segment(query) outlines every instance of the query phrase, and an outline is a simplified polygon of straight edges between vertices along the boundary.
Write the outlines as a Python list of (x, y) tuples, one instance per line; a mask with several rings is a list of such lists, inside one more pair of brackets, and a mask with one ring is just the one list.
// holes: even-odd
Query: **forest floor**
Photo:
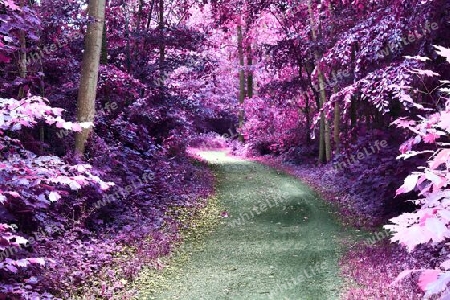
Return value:
[(227, 156), (225, 152), (217, 151), (199, 152), (202, 158), (209, 162), (216, 176), (216, 195), (218, 203), (223, 208), (221, 220), (211, 233), (204, 235), (200, 246), (191, 247), (190, 244), (198, 244), (197, 238), (187, 238), (183, 247), (190, 250), (178, 255), (188, 259), (177, 259), (176, 254), (171, 266), (162, 270), (145, 273), (135, 282), (140, 285), (139, 299), (316, 299), (339, 299), (344, 284), (339, 271), (339, 261), (349, 241), (361, 238), (361, 232), (345, 228), (337, 221), (336, 212), (308, 187), (293, 177), (261, 164)]

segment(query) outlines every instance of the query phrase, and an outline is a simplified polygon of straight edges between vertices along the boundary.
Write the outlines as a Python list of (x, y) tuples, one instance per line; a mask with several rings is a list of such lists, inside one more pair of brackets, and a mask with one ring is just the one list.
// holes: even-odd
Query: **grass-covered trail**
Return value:
[(342, 283), (338, 271), (338, 260), (342, 251), (341, 246), (342, 239), (349, 237), (349, 233), (336, 221), (328, 206), (322, 202), (312, 190), (294, 178), (262, 165), (229, 157), (223, 152), (201, 152), (202, 156), (211, 163), (217, 178), (217, 197), (222, 206), (227, 210), (229, 217), (222, 220), (213, 233), (206, 235), (201, 248), (193, 251), (188, 260), (179, 266), (177, 272), (170, 272), (167, 287), (144, 297), (148, 299), (214, 300), (219, 299), (315, 299), (338, 299)]

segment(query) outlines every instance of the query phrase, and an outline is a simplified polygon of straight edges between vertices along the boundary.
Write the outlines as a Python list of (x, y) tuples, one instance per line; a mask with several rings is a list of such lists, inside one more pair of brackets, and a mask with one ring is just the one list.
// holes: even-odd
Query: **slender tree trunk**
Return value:
[(319, 125), (319, 161), (320, 163), (324, 163), (325, 161), (325, 125), (322, 114), (321, 113), (321, 117)]
[(106, 65), (107, 63), (108, 49), (107, 38), (106, 25), (106, 21), (105, 23), (102, 32), (102, 46), (100, 63), (103, 65)]
[[(351, 97), (350, 112), (351, 128), (353, 129), (356, 125), (356, 117), (357, 105), (358, 97), (360, 97), (356, 94)], [(358, 47), (358, 45), (356, 41), (352, 46), (351, 59), (353, 67), (352, 69), (354, 70), (355, 69), (356, 61), (356, 54)], [(355, 77), (354, 82), (356, 82), (356, 78)]]
[(305, 110), (304, 110), (306, 121), (306, 132), (305, 139), (307, 144), (310, 144), (311, 142), (311, 138), (310, 129), (311, 125), (310, 114), (310, 109), (309, 98), (306, 94), (305, 99)]
[[(325, 142), (324, 140), (325, 145), (325, 149), (326, 159), (327, 162), (331, 161), (331, 137), (331, 131), (330, 126), (328, 120), (323, 112), (322, 113), (322, 117), (324, 120)], [(323, 106), (325, 102), (323, 102), (322, 104), (322, 108)]]
[[(154, 8), (156, 0), (152, 0), (151, 3), (150, 9), (147, 16), (147, 22), (146, 20), (145, 30), (147, 34), (149, 30), (152, 18)], [(147, 42), (148, 37), (146, 35), (143, 41), (143, 51), (145, 51), (146, 50)]]
[(312, 73), (314, 69), (314, 67), (312, 64), (310, 67), (309, 62), (307, 62), (306, 67), (305, 69), (307, 74), (309, 85), (310, 88), (313, 94), (315, 103), (318, 110), (319, 110), (320, 103), (319, 98), (319, 94), (317, 90), (312, 83)]
[[(239, 66), (240, 70), (239, 71), (239, 102), (240, 106), (239, 111), (239, 126), (240, 130), (243, 126), (245, 117), (243, 106), (245, 99), (246, 95), (245, 88), (245, 69), (244, 71), (245, 66), (243, 46), (243, 40), (242, 27), (240, 23), (237, 27), (237, 35)], [(239, 140), (243, 142), (245, 140), (241, 134), (239, 136)]]
[[(335, 102), (334, 111), (334, 136), (335, 148), (335, 152), (336, 154), (340, 153), (340, 109), (339, 102), (337, 101)], [(335, 94), (337, 92), (337, 88), (335, 86), (334, 91)]]
[[(313, 94), (314, 100), (318, 111), (319, 111), (321, 106), (320, 103), (320, 95), (316, 88), (313, 86), (312, 82), (312, 78), (311, 73), (312, 75), (313, 68), (312, 67), (309, 71), (307, 67), (308, 81), (309, 79), (309, 85)], [(324, 135), (324, 127), (321, 127), (321, 121), (319, 124), (319, 161), (323, 162), (324, 160), (325, 152), (324, 141), (325, 141), (323, 137)]]
[[(335, 155), (336, 153), (337, 155), (340, 151), (340, 136), (339, 138), (340, 132), (340, 108), (339, 103), (340, 102), (336, 101), (334, 107), (334, 127), (333, 125), (334, 131)], [(331, 3), (329, 6), (329, 12), (332, 20), (331, 21), (331, 35), (333, 36), (335, 35), (334, 20), (334, 11)], [(338, 91), (337, 85), (336, 87), (337, 82), (336, 82), (333, 88), (333, 94), (337, 93)], [(336, 74), (334, 70), (333, 72), (333, 76), (337, 75)]]
[[(144, 33), (145, 26), (142, 21), (143, 17), (143, 10), (145, 5), (144, 0), (139, 0), (138, 12), (137, 13), (138, 15), (135, 28), (134, 33), (135, 36), (139, 35), (143, 36), (143, 31)], [(144, 43), (141, 44), (140, 42), (134, 41), (134, 52), (133, 50), (134, 57), (134, 61), (139, 61), (140, 52), (141, 53), (145, 53), (145, 50), (140, 48), (145, 42), (145, 38), (143, 39)]]
[(147, 19), (146, 28), (147, 32), (149, 30), (152, 16), (155, 3), (155, 0), (152, 0), (151, 3), (150, 11), (149, 11)]
[(247, 82), (247, 94), (249, 98), (253, 98), (254, 92), (254, 77), (252, 69), (251, 69), (253, 65), (253, 56), (252, 49), (251, 45), (248, 45), (247, 50), (247, 65), (248, 69)]
[[(100, 64), (103, 65), (107, 65), (108, 63), (108, 58), (107, 60), (108, 52), (107, 32), (106, 18), (105, 21), (103, 28), (102, 35), (102, 47), (101, 51)], [(110, 100), (110, 90), (108, 89), (104, 89), (104, 95), (106, 103), (108, 103)], [(108, 4), (109, 3), (106, 3), (106, 7)]]
[[(45, 135), (45, 128), (44, 126), (40, 126), (40, 155), (44, 155), (44, 151)], [(40, 91), (41, 97), (45, 98), (45, 85), (44, 78), (40, 78)], [(42, 58), (38, 61), (40, 61), (40, 71), (43, 75), (44, 73)]]
[[(320, 129), (319, 152), (319, 162), (327, 162), (331, 160), (331, 153), (330, 130), (328, 122), (325, 115), (323, 111), (320, 114)], [(319, 90), (319, 110), (323, 108), (323, 106), (326, 101), (326, 94), (325, 90), (324, 77), (322, 72), (318, 64), (320, 60), (320, 56), (318, 50), (314, 50), (314, 55), (318, 70)], [(312, 0), (309, 0), (308, 4), (308, 8), (310, 16), (311, 31), (312, 41), (315, 42), (317, 41), (317, 35), (315, 26), (314, 15), (312, 8)]]
[(130, 75), (131, 69), (131, 54), (130, 37), (129, 22), (130, 14), (128, 10), (128, 8), (125, 3), (124, 6), (124, 7), (126, 11), (125, 14), (125, 26), (126, 46), (126, 63), (127, 73), (129, 73)]
[[(26, 78), (27, 74), (27, 51), (26, 38), (26, 34), (22, 29), (19, 33), (20, 50), (19, 55), (19, 76), (24, 79)], [(22, 84), (19, 89), (18, 95), (18, 99), (21, 99), (25, 97), (25, 94), (24, 87)], [(23, 8), (25, 4), (25, 0), (20, 1), (20, 7)]]
[[(88, 8), (89, 12), (89, 17), (94, 20), (93, 22), (88, 24), (85, 40), (85, 50), (82, 63), (80, 86), (78, 94), (78, 110), (77, 112), (78, 122), (93, 122), (95, 115), (95, 103), (98, 80), (98, 74), (102, 42), (103, 29), (105, 14), (105, 0), (90, 0)], [(84, 154), (86, 142), (92, 130), (92, 126), (91, 128), (83, 128), (81, 132), (76, 132), (75, 151), (79, 154)]]
[(141, 23), (143, 10), (144, 4), (144, 0), (139, 0), (138, 13), (137, 19), (137, 23), (135, 32), (137, 32), (141, 30)]
[(164, 69), (165, 55), (165, 51), (164, 30), (164, 0), (159, 0), (159, 29), (160, 33), (159, 54), (159, 61), (160, 77), (160, 81), (159, 82), (160, 86), (161, 98), (163, 95), (164, 86), (165, 80), (165, 73)]
[[(311, 124), (310, 113), (310, 109), (309, 96), (305, 93), (302, 92), (305, 100), (305, 106), (304, 111), (306, 126), (305, 124), (306, 128), (305, 140), (307, 144), (311, 144), (311, 137), (310, 130)], [(298, 65), (298, 70), (299, 78), (301, 81), (302, 77), (302, 61), (299, 59), (297, 63)], [(305, 68), (306, 74), (307, 72), (309, 79), (310, 77), (310, 72), (312, 72), (311, 67), (310, 69), (307, 65)]]
[(356, 97), (355, 95), (351, 97), (350, 112), (351, 114), (350, 118), (351, 122), (351, 128), (354, 128), (356, 125)]

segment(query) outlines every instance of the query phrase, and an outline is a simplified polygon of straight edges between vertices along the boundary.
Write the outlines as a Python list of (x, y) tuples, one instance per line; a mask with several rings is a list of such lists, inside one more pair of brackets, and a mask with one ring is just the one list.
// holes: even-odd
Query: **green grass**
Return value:
[[(259, 164), (227, 157), (221, 152), (205, 152), (201, 155), (209, 161), (217, 177), (217, 201), (229, 212), (229, 218), (224, 218), (212, 233), (203, 234), (200, 243), (198, 237), (188, 238), (183, 248), (188, 249), (175, 257), (170, 267), (159, 273), (147, 272), (140, 279), (141, 293), (136, 299), (181, 299), (185, 300), (218, 299), (338, 299), (343, 283), (339, 275), (338, 260), (343, 251), (341, 242), (356, 235), (343, 228), (338, 222), (330, 206), (325, 204), (313, 191), (295, 178)], [(146, 288), (145, 282), (152, 282)]]

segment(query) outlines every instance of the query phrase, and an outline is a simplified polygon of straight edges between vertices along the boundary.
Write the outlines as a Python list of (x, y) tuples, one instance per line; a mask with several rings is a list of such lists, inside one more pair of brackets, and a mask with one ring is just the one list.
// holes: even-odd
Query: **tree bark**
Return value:
[[(339, 103), (340, 102), (336, 101), (334, 107), (334, 127), (333, 125), (334, 132), (335, 154), (338, 154), (340, 151), (340, 136), (339, 138), (340, 132), (340, 108)], [(329, 6), (329, 12), (332, 19), (331, 22), (331, 35), (333, 36), (335, 35), (334, 20), (334, 11), (331, 3)], [(339, 83), (335, 82), (335, 84), (333, 87), (333, 94), (337, 93), (338, 89), (336, 85)], [(333, 74), (334, 77), (336, 74), (334, 69)]]
[(163, 95), (163, 94), (165, 79), (164, 65), (165, 59), (165, 52), (164, 31), (164, 0), (159, 0), (159, 29), (160, 33), (159, 54), (159, 68), (160, 72), (159, 85), (161, 96), (162, 99)]
[(305, 140), (307, 144), (310, 144), (311, 142), (311, 138), (310, 129), (311, 125), (310, 116), (310, 109), (309, 98), (306, 94), (305, 99), (305, 109), (304, 111), (306, 119), (306, 131)]
[[(319, 162), (327, 162), (331, 160), (331, 153), (330, 130), (329, 125), (327, 120), (323, 111), (320, 114), (320, 127), (319, 150)], [(324, 80), (324, 76), (318, 64), (320, 60), (320, 55), (317, 49), (313, 51), (318, 70), (319, 90), (319, 110), (322, 109), (326, 101), (326, 96)], [(308, 4), (308, 8), (310, 16), (311, 31), (312, 41), (315, 42), (317, 41), (317, 35), (315, 27), (314, 14), (312, 8), (312, 0), (309, 0)]]
[[(340, 152), (340, 109), (339, 102), (337, 101), (335, 102), (334, 111), (334, 134), (335, 150), (335, 154), (341, 153)], [(337, 88), (335, 86), (334, 91), (335, 94), (337, 92)]]
[(137, 19), (135, 32), (139, 32), (141, 29), (141, 23), (143, 10), (144, 4), (144, 0), (139, 0), (138, 13)]
[(107, 63), (108, 50), (107, 37), (106, 26), (106, 22), (103, 27), (102, 34), (102, 46), (100, 63), (103, 65), (106, 65)]
[(126, 47), (126, 65), (127, 73), (131, 74), (131, 55), (130, 36), (129, 24), (130, 22), (130, 14), (128, 10), (129, 9), (127, 6), (126, 2), (124, 2), (125, 18), (125, 27)]
[[(105, 12), (105, 6), (106, 0), (90, 0), (88, 8), (90, 19), (95, 20), (88, 24), (85, 40), (85, 50), (82, 63), (80, 86), (78, 94), (78, 109), (77, 114), (78, 122), (93, 122), (95, 115), (95, 103), (97, 88), (100, 57), (102, 46), (102, 40)], [(76, 132), (75, 145), (75, 151), (79, 154), (84, 154), (86, 142), (92, 130), (92, 127), (88, 128), (83, 128), (81, 132)]]
[(253, 63), (253, 56), (252, 49), (251, 45), (248, 45), (247, 50), (247, 65), (248, 69), (247, 82), (247, 94), (249, 98), (253, 98), (254, 92), (254, 76), (252, 69), (251, 70)]
[[(40, 155), (45, 155), (44, 152), (45, 134), (45, 128), (44, 126), (40, 126)], [(45, 85), (44, 78), (41, 77), (40, 80), (40, 91), (41, 97), (45, 98)], [(40, 60), (40, 71), (43, 75), (44, 74), (43, 63), (41, 58)]]
[(150, 27), (151, 19), (152, 16), (155, 3), (155, 0), (152, 0), (151, 2), (151, 6), (147, 17), (146, 29), (147, 33)]
[[(243, 106), (245, 99), (246, 95), (245, 88), (245, 69), (244, 71), (245, 66), (243, 46), (243, 40), (242, 27), (240, 23), (237, 27), (237, 35), (239, 66), (240, 70), (239, 71), (239, 102), (240, 106), (239, 111), (239, 123), (238, 125), (240, 129), (243, 127), (245, 118)], [(241, 133), (239, 136), (239, 140), (243, 142), (244, 138)]]
[[(356, 93), (351, 97), (350, 112), (351, 128), (353, 129), (356, 125), (356, 114), (357, 108), (358, 94)], [(355, 69), (356, 61), (356, 54), (358, 47), (358, 45), (356, 41), (352, 46), (351, 59), (353, 70)], [(356, 82), (356, 78), (355, 77), (354, 82)]]
[[(19, 55), (19, 63), (18, 61), (19, 69), (19, 76), (24, 79), (26, 78), (27, 74), (27, 53), (26, 38), (26, 34), (22, 29), (19, 33), (20, 50)], [(25, 97), (24, 85), (21, 85), (19, 89), (18, 95), (18, 99), (21, 99)], [(20, 1), (20, 7), (23, 8), (25, 4), (25, 0)]]
[[(304, 94), (302, 90), (301, 95), (302, 93), (305, 100), (304, 116), (305, 114), (305, 125), (306, 129), (305, 140), (307, 144), (311, 144), (311, 136), (310, 131), (311, 123), (310, 112), (310, 108), (309, 97), (306, 92)], [(299, 58), (297, 63), (298, 67), (299, 80), (302, 80), (302, 62)], [(311, 78), (311, 75), (312, 69), (308, 63), (306, 63), (305, 70), (309, 78)]]

